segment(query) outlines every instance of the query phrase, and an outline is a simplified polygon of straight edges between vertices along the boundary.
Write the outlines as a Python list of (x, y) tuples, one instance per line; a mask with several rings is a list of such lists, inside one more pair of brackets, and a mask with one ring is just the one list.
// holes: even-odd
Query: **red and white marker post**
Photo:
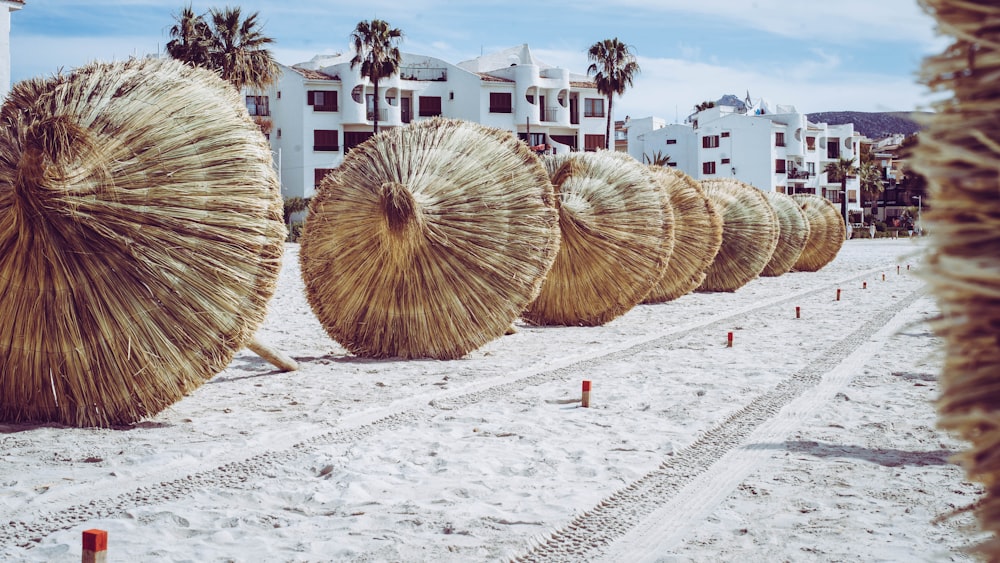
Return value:
[(84, 530), (82, 538), (83, 542), (82, 563), (107, 563), (107, 532), (99, 529)]
[(728, 332), (727, 335), (727, 347), (733, 347), (733, 336), (734, 338), (733, 332)]
[(589, 408), (590, 399), (591, 385), (591, 381), (585, 379), (582, 383), (582, 394), (581, 407), (585, 408)]
[(800, 318), (800, 306), (796, 306), (795, 309), (795, 318), (798, 319)]

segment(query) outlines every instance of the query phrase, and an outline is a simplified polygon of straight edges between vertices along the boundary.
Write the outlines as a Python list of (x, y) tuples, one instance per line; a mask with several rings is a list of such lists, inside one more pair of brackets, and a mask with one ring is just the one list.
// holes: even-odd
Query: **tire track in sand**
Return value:
[[(834, 384), (850, 377), (851, 370), (871, 350), (859, 350), (875, 334), (890, 327), (894, 318), (926, 293), (926, 288), (918, 288), (878, 313), (857, 329), (833, 345), (816, 361), (756, 398), (705, 433), (693, 443), (665, 461), (656, 469), (610, 496), (537, 543), (526, 553), (513, 557), (516, 562), (580, 561), (597, 559), (611, 551), (623, 557), (619, 560), (637, 561), (652, 555), (681, 534), (692, 515), (720, 495), (724, 498), (752, 467), (747, 467), (741, 456), (747, 453), (740, 448), (750, 437), (779, 435), (803, 417), (807, 411), (798, 404), (789, 413), (789, 418), (779, 418), (779, 412), (807, 392), (823, 385), (824, 377), (833, 372)], [(633, 549), (624, 544), (630, 539), (643, 538), (645, 534), (650, 535)], [(654, 516), (667, 520), (661, 524)]]
[(818, 288), (801, 291), (752, 305), (620, 344), (613, 349), (530, 368), (482, 382), (470, 384), (446, 393), (410, 398), (403, 406), (378, 409), (347, 417), (343, 428), (311, 437), (282, 450), (273, 450), (167, 481), (152, 483), (112, 497), (99, 497), (63, 508), (38, 512), (33, 519), (0, 522), (0, 546), (14, 546), (29, 549), (54, 532), (68, 529), (90, 520), (123, 517), (133, 508), (178, 500), (198, 490), (208, 487), (237, 489), (256, 479), (267, 478), (282, 466), (292, 464), (314, 451), (316, 445), (349, 444), (359, 442), (372, 435), (429, 419), (433, 412), (461, 408), (505, 396), (511, 391), (554, 380), (573, 377), (581, 369), (597, 361), (614, 360), (682, 338), (693, 332), (744, 318), (755, 312), (808, 296), (826, 293), (832, 288), (864, 278), (885, 268), (873, 268), (861, 273), (856, 272)]

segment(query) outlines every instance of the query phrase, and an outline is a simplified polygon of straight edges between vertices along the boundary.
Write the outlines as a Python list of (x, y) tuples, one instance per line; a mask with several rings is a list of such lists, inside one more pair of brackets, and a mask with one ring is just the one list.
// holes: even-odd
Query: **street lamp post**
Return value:
[(918, 207), (917, 228), (918, 236), (922, 235), (922, 222), (921, 218), (922, 214), (922, 196), (918, 195), (916, 196), (911, 196), (911, 199), (916, 199), (918, 202)]

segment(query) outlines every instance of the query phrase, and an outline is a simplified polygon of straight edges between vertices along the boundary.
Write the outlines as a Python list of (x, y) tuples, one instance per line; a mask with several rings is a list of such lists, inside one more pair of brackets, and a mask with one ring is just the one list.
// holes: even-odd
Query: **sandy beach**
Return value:
[[(83, 529), (108, 530), (108, 561), (890, 561), (974, 561), (962, 550), (979, 539), (970, 513), (949, 514), (976, 501), (981, 490), (947, 459), (963, 445), (937, 429), (934, 405), (943, 350), (927, 323), (937, 310), (920, 275), (922, 241), (914, 239), (847, 240), (836, 260), (820, 271), (757, 279), (733, 293), (696, 293), (665, 304), (641, 305), (602, 327), (535, 327), (517, 323), (517, 331), (455, 361), (364, 360), (352, 356), (326, 335), (305, 300), (296, 244), (288, 244), (278, 288), (259, 338), (299, 361), (299, 371), (283, 373), (246, 349), (223, 372), (161, 414), (128, 428), (94, 429), (0, 424), (0, 561), (80, 561)], [(591, 407), (580, 408), (581, 383), (592, 381)]]

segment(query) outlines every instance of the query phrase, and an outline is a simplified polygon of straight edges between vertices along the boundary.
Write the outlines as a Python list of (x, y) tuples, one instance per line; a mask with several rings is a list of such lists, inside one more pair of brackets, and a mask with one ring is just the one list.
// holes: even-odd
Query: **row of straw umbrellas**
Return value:
[[(280, 190), (268, 145), (233, 89), (209, 72), (166, 59), (93, 64), (50, 78), (15, 84), (0, 114), (0, 422), (54, 422), (74, 426), (128, 425), (167, 408), (226, 367), (238, 350), (246, 346), (274, 361), (255, 337), (277, 283), (285, 237)], [(382, 132), (354, 149), (318, 186), (301, 240), (300, 262), (308, 303), (328, 334), (358, 357), (456, 359), (509, 332), (516, 321), (537, 325), (603, 325), (641, 303), (665, 303), (694, 291), (735, 291), (754, 278), (820, 269), (835, 257), (844, 239), (844, 226), (834, 206), (819, 196), (768, 194), (735, 180), (697, 181), (675, 170), (646, 166), (619, 152), (577, 153), (539, 157), (510, 132), (441, 117)]]
[(359, 357), (456, 359), (505, 334), (516, 320), (535, 325), (599, 326), (621, 316), (640, 303), (665, 303), (692, 292), (733, 292), (759, 276), (779, 276), (793, 270), (815, 272), (838, 254), (847, 233), (838, 210), (828, 201), (817, 195), (768, 193), (734, 179), (696, 181), (681, 171), (644, 165), (624, 153), (609, 151), (536, 156), (511, 133), (464, 121), (439, 118), (384, 132), (352, 150), (341, 165), (323, 179), (311, 204), (301, 243), (301, 269), (309, 303), (329, 335)]

